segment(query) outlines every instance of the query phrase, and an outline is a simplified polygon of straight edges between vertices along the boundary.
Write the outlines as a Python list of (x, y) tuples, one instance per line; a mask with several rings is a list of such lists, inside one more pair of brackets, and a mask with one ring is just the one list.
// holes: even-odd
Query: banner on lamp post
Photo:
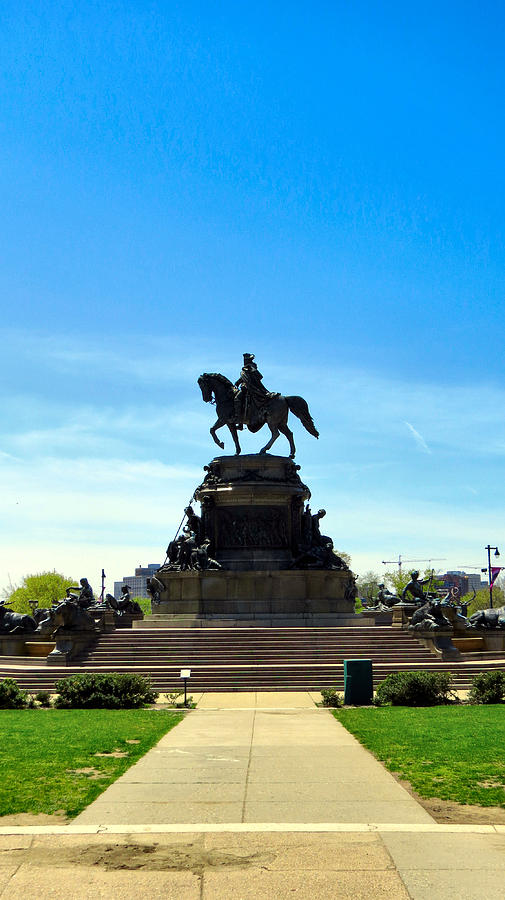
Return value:
[(492, 592), (492, 589), (497, 578), (499, 574), (505, 567), (491, 567), (490, 570), (491, 574), (490, 583), (490, 589)]

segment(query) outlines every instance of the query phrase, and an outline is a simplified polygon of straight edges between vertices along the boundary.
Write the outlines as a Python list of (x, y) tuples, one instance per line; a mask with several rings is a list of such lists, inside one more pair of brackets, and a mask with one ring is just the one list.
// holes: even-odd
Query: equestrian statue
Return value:
[(267, 444), (259, 451), (262, 455), (270, 449), (281, 433), (288, 439), (290, 446), (290, 459), (294, 458), (296, 450), (292, 433), (287, 424), (289, 411), (299, 418), (306, 430), (316, 438), (320, 437), (305, 400), (298, 396), (283, 396), (279, 393), (269, 392), (262, 383), (263, 376), (259, 371), (253, 354), (243, 353), (244, 363), (238, 380), (233, 384), (226, 376), (216, 373), (205, 373), (200, 376), (198, 382), (204, 402), (215, 403), (218, 419), (210, 429), (213, 440), (223, 450), (225, 444), (216, 436), (216, 431), (226, 425), (231, 433), (238, 455), (241, 451), (237, 432), (245, 426), (254, 434), (266, 424), (270, 430), (271, 437)]

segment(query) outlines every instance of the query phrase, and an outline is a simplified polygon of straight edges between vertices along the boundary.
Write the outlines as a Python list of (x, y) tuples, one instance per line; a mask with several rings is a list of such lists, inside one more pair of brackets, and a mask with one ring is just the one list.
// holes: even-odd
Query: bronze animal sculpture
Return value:
[(495, 608), (490, 608), (483, 610), (479, 610), (470, 617), (469, 622), (471, 626), (492, 629), (505, 629), (505, 606)]
[(424, 605), (416, 609), (411, 619), (409, 628), (412, 630), (428, 630), (451, 629), (451, 624), (448, 619), (444, 616), (440, 602), (432, 600), (428, 600)]
[(5, 608), (5, 601), (0, 602), (0, 634), (6, 634), (31, 633), (35, 631), (37, 627), (37, 623), (33, 617), (27, 614), (21, 614)]
[(95, 630), (95, 624), (90, 615), (75, 602), (68, 599), (64, 599), (58, 605), (47, 610), (48, 616), (40, 622), (37, 628), (38, 633), (56, 635), (60, 632), (65, 631), (90, 631)]

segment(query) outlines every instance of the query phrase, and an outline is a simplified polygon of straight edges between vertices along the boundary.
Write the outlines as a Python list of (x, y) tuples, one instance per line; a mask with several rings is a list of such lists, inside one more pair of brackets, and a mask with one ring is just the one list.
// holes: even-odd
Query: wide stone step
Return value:
[[(193, 668), (189, 688), (190, 692), (213, 691), (223, 691), (320, 689), (326, 687), (343, 688), (343, 666), (273, 666), (203, 666)], [(0, 666), (0, 677), (14, 677), (23, 689), (34, 691), (44, 689), (53, 690), (57, 680), (79, 672), (87, 671), (104, 672), (110, 671), (123, 672), (134, 672), (149, 676), (156, 690), (163, 692), (178, 690), (181, 686), (178, 667), (111, 666), (79, 668), (79, 667), (27, 669), (23, 671), (10, 666)], [(459, 663), (457, 670), (454, 664), (434, 662), (421, 665), (374, 665), (374, 681), (375, 687), (389, 672), (402, 671), (426, 671), (451, 672), (455, 687), (462, 689), (469, 687), (474, 676), (482, 671), (505, 668), (504, 661), (486, 661), (472, 666)]]
[(304, 643), (294, 644), (254, 644), (250, 645), (230, 643), (208, 644), (194, 644), (189, 642), (169, 643), (161, 643), (151, 642), (147, 644), (107, 642), (99, 641), (95, 646), (109, 651), (115, 649), (130, 651), (136, 650), (140, 652), (148, 649), (155, 650), (161, 649), (174, 651), (180, 648), (184, 649), (217, 651), (228, 650), (258, 652), (262, 650), (275, 651), (291, 651), (304, 650), (311, 651), (322, 649), (346, 650), (351, 647), (404, 648), (411, 648), (422, 645), (418, 642), (412, 641), (372, 641), (365, 640), (361, 641)]
[[(134, 629), (130, 632), (120, 632), (121, 637), (126, 637), (129, 633), (144, 639), (150, 636), (163, 637), (173, 636), (179, 639), (190, 637), (195, 640), (217, 639), (221, 637), (233, 636), (238, 640), (248, 641), (259, 637), (266, 640), (271, 639), (288, 637), (293, 639), (304, 636), (310, 638), (321, 636), (348, 636), (371, 635), (383, 632), (387, 633), (391, 630), (390, 626), (343, 626), (339, 627), (297, 627), (279, 628), (275, 627), (221, 628), (172, 628)], [(398, 629), (393, 629), (399, 633), (403, 633)]]
[(263, 648), (251, 651), (243, 649), (223, 648), (192, 648), (188, 647), (176, 648), (139, 649), (131, 651), (126, 648), (103, 649), (89, 650), (89, 656), (96, 655), (103, 657), (127, 657), (133, 661), (143, 658), (153, 658), (160, 657), (167, 658), (177, 656), (193, 656), (214, 658), (223, 657), (228, 659), (232, 657), (237, 658), (248, 657), (254, 659), (265, 656), (269, 658), (301, 658), (312, 659), (322, 656), (330, 656), (347, 657), (356, 653), (372, 655), (387, 658), (392, 655), (404, 654), (409, 655), (416, 654), (430, 655), (427, 648), (413, 647), (389, 647), (352, 646), (343, 648), (309, 648), (282, 650)]
[[(391, 653), (377, 653), (354, 649), (344, 653), (281, 654), (228, 654), (222, 653), (216, 654), (183, 652), (151, 655), (107, 654), (82, 655), (78, 659), (79, 665), (90, 664), (96, 662), (104, 663), (121, 661), (135, 665), (151, 663), (155, 664), (175, 665), (178, 661), (192, 659), (196, 663), (215, 665), (215, 664), (248, 663), (252, 665), (260, 663), (283, 663), (287, 664), (291, 662), (309, 664), (335, 661), (339, 663), (346, 659), (355, 657), (369, 658), (379, 663), (397, 660), (428, 660), (436, 658), (428, 652), (414, 651), (410, 653), (403, 651)], [(472, 659), (469, 653), (466, 658)]]
[(371, 641), (327, 642), (271, 645), (267, 644), (256, 644), (250, 645), (229, 643), (211, 644), (195, 644), (188, 642), (182, 642), (170, 644), (159, 644), (154, 642), (147, 644), (106, 642), (100, 641), (94, 645), (105, 652), (110, 652), (116, 650), (127, 652), (163, 651), (172, 652), (179, 649), (195, 651), (222, 652), (259, 652), (263, 651), (274, 652), (288, 652), (330, 650), (337, 650), (347, 651), (351, 648), (406, 649), (423, 646), (417, 642), (393, 641)]
[(211, 656), (228, 656), (232, 654), (239, 656), (247, 655), (252, 656), (260, 656), (265, 653), (271, 656), (316, 656), (322, 653), (329, 653), (348, 654), (352, 652), (383, 654), (392, 653), (414, 653), (418, 651), (428, 652), (426, 647), (416, 644), (410, 647), (400, 644), (390, 644), (382, 647), (372, 644), (351, 644), (347, 647), (258, 647), (254, 648), (246, 647), (140, 647), (133, 648), (125, 647), (104, 647), (100, 644), (88, 652), (106, 655), (118, 654), (131, 656), (135, 652), (140, 655), (147, 655), (154, 656), (161, 653), (167, 655), (192, 653), (200, 655), (207, 654)]
[(202, 656), (198, 657), (188, 655), (161, 657), (133, 660), (123, 657), (111, 658), (107, 657), (85, 658), (72, 660), (72, 665), (78, 665), (84, 668), (88, 666), (114, 666), (119, 665), (156, 666), (160, 665), (169, 666), (178, 666), (193, 665), (197, 666), (256, 665), (288, 665), (292, 664), (310, 666), (314, 664), (325, 665), (343, 665), (344, 661), (351, 658), (370, 659), (374, 665), (386, 663), (401, 665), (402, 664), (427, 663), (436, 658), (430, 655), (402, 655), (385, 657), (375, 657), (369, 654), (354, 654), (338, 656), (323, 656), (307, 659), (292, 657), (287, 658), (249, 657), (235, 658)]
[(233, 638), (246, 642), (253, 640), (299, 639), (338, 638), (369, 636), (392, 633), (403, 634), (410, 634), (398, 628), (377, 626), (368, 628), (317, 628), (309, 629), (289, 628), (282, 631), (275, 628), (254, 628), (243, 629), (237, 628), (221, 629), (217, 628), (207, 629), (200, 628), (154, 629), (120, 629), (115, 632), (110, 632), (109, 636), (114, 635), (124, 638), (130, 635), (142, 640), (153, 638), (161, 639), (166, 638), (184, 639), (190, 637), (194, 640), (216, 640)]

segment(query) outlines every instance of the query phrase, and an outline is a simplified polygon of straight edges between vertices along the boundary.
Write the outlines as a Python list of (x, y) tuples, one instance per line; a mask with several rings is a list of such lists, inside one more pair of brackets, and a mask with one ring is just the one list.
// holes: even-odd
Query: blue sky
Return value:
[[(0, 586), (29, 572), (53, 567), (97, 583), (102, 564), (112, 580), (162, 556), (186, 503), (215, 449), (208, 434), (214, 415), (202, 402), (195, 380), (202, 371), (221, 371), (235, 380), (244, 351), (254, 352), (268, 388), (306, 397), (322, 436), (317, 442), (294, 424), (298, 460), (338, 547), (351, 553), (355, 570), (382, 569), (381, 560), (397, 556), (446, 558), (440, 565), (480, 564), (485, 543), (503, 543), (505, 428), (504, 421), (504, 59), (505, 14), (500, 4), (452, 3), (201, 3), (193, 2), (31, 3), (6, 1), (0, 9), (0, 180), (1, 326), (0, 511), (5, 530), (0, 543)], [(258, 450), (264, 435), (244, 438), (244, 449)]]

